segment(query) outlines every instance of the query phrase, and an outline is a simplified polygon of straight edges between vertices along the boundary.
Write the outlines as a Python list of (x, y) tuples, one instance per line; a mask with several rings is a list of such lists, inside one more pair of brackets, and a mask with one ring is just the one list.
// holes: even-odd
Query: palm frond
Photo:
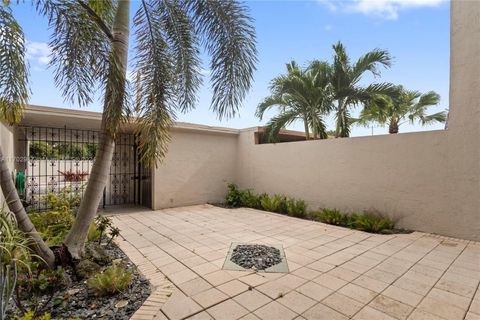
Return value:
[(200, 72), (201, 68), (198, 45), (198, 38), (195, 33), (195, 27), (187, 13), (187, 9), (178, 2), (174, 1), (163, 0), (154, 2), (155, 13), (158, 17), (165, 31), (165, 40), (167, 43), (175, 64), (175, 74), (177, 98), (178, 107), (180, 111), (185, 112), (194, 108), (196, 101), (196, 93), (202, 81)]
[(264, 113), (269, 109), (275, 106), (286, 106), (286, 102), (281, 96), (275, 95), (271, 95), (273, 96), (266, 97), (257, 107), (256, 111), (255, 116), (262, 120), (263, 118)]
[(361, 75), (367, 71), (371, 72), (375, 77), (381, 76), (380, 75), (379, 65), (387, 68), (391, 67), (392, 59), (388, 51), (379, 49), (375, 49), (371, 51), (360, 57), (354, 65), (352, 71), (354, 80), (362, 76)]
[(193, 20), (211, 58), (210, 68), (211, 72), (211, 83), (213, 91), (212, 104), (212, 110), (216, 112), (219, 119), (228, 118), (235, 116), (252, 83), (257, 57), (255, 30), (252, 23), (253, 19), (247, 15), (247, 8), (235, 1), (219, 0), (186, 0), (186, 6), (192, 13)]
[[(66, 101), (83, 106), (90, 104), (97, 89), (107, 83), (112, 41), (95, 20), (91, 18), (89, 11), (85, 9), (85, 2), (48, 0), (38, 0), (36, 4), (37, 10), (48, 18), (49, 27), (53, 30), (49, 45), (52, 50), (50, 65), (54, 67), (54, 82), (61, 90)], [(104, 6), (93, 6), (98, 10), (103, 9), (97, 13), (105, 17), (113, 17), (114, 6), (107, 6), (104, 2)], [(112, 11), (107, 14), (106, 9)], [(106, 26), (107, 21), (102, 21)]]
[(10, 123), (15, 123), (21, 120), (22, 114), (28, 100), (29, 91), (28, 86), (28, 67), (25, 58), (26, 49), (24, 35), (22, 29), (14, 18), (10, 9), (6, 7), (0, 6), (0, 118)]
[(286, 128), (290, 124), (297, 120), (298, 120), (298, 115), (295, 111), (289, 110), (278, 115), (272, 118), (268, 122), (265, 127), (265, 131), (264, 142), (276, 142), (280, 130)]
[(155, 6), (142, 0), (142, 4), (136, 13), (134, 19), (134, 26), (137, 39), (135, 65), (135, 73), (137, 77), (137, 106), (139, 113), (136, 130), (139, 146), (139, 152), (141, 156), (141, 161), (148, 164), (155, 164), (165, 156), (170, 138), (169, 129), (175, 118), (175, 108), (176, 104), (173, 89), (175, 81), (175, 64), (170, 53), (165, 34), (162, 33), (163, 22), (158, 14), (155, 14)]

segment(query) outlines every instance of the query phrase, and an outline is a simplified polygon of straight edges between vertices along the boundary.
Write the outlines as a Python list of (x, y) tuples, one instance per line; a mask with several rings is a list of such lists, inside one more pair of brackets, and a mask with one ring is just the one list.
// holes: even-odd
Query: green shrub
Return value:
[(228, 187), (228, 191), (226, 197), (226, 206), (232, 208), (240, 207), (242, 202), (241, 201), (241, 195), (240, 190), (239, 190), (237, 185), (233, 184), (229, 184)]
[(288, 212), (288, 209), (287, 198), (284, 196), (277, 194), (275, 194), (271, 199), (271, 211), (274, 212), (285, 214), (289, 213)]
[(352, 227), (358, 230), (375, 233), (379, 233), (385, 230), (390, 230), (394, 228), (394, 222), (390, 219), (379, 214), (380, 213), (368, 212), (364, 212), (366, 213), (355, 215), (355, 219), (352, 219)]
[(53, 246), (62, 244), (66, 235), (69, 231), (72, 225), (74, 220), (74, 216), (71, 210), (66, 210), (64, 211), (50, 211), (44, 212), (30, 213), (29, 216), (32, 222), (35, 226), (37, 230), (49, 246)]
[(123, 265), (119, 263), (114, 263), (113, 265), (107, 268), (102, 272), (93, 276), (87, 280), (87, 284), (90, 288), (94, 290), (97, 295), (101, 296), (112, 295), (121, 292), (125, 290), (131, 285), (132, 281), (132, 273)]
[(289, 198), (286, 202), (287, 212), (289, 215), (297, 217), (303, 218), (306, 216), (307, 212), (307, 206), (305, 202), (305, 201), (292, 198)]
[(325, 209), (321, 209), (321, 211), (316, 214), (316, 219), (317, 219), (322, 222), (329, 224), (341, 226), (345, 226), (348, 225), (348, 216), (343, 214), (338, 210), (337, 209), (333, 209), (323, 208)]
[(251, 190), (247, 189), (249, 190), (244, 190), (240, 191), (240, 206), (251, 208), (260, 208), (260, 201), (258, 196), (254, 194)]

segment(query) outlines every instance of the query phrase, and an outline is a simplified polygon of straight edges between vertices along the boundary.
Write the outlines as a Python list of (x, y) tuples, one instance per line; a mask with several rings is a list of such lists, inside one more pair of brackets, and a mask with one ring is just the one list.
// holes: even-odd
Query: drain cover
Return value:
[(229, 270), (244, 271), (273, 272), (288, 272), (288, 267), (282, 245), (247, 244), (249, 243), (232, 243), (224, 264), (223, 269)]

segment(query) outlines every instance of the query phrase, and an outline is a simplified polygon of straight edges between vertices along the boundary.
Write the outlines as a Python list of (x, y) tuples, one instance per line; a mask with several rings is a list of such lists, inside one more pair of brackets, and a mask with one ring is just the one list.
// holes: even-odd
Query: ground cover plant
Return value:
[(302, 200), (277, 194), (271, 196), (265, 193), (257, 194), (249, 189), (240, 189), (236, 184), (229, 184), (225, 205), (230, 208), (245, 207), (253, 208), (287, 215), (295, 217), (309, 219), (333, 225), (341, 226), (372, 233), (389, 233), (401, 231), (395, 229), (394, 221), (378, 212), (374, 211), (354, 212), (345, 213), (337, 209), (324, 208), (314, 211), (309, 211), (306, 203)]

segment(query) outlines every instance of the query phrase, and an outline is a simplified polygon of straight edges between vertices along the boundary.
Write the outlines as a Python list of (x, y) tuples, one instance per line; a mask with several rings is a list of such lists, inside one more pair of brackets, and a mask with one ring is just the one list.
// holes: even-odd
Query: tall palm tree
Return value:
[(447, 115), (445, 111), (439, 112), (433, 114), (427, 115), (427, 108), (438, 104), (440, 100), (440, 96), (435, 92), (431, 91), (427, 93), (423, 94), (417, 91), (411, 91), (407, 90), (401, 85), (395, 87), (394, 94), (388, 95), (379, 95), (372, 100), (372, 104), (362, 110), (359, 120), (360, 124), (368, 125), (369, 123), (376, 122), (382, 125), (388, 124), (390, 134), (395, 134), (399, 132), (399, 126), (408, 121), (412, 123), (418, 122), (422, 125), (426, 125), (437, 122), (442, 123), (446, 123)]
[(302, 70), (294, 60), (286, 65), (287, 71), (287, 75), (282, 75), (272, 80), (270, 88), (272, 95), (264, 99), (257, 107), (256, 116), (262, 120), (265, 112), (273, 107), (277, 107), (280, 111), (279, 115), (274, 117), (267, 123), (265, 132), (267, 141), (275, 141), (281, 129), (296, 121), (303, 121), (306, 139), (322, 139), (327, 138), (324, 116), (331, 110), (332, 106), (331, 93), (329, 81), (330, 67), (328, 63), (317, 61), (313, 63), (307, 69)]
[[(98, 90), (104, 92), (102, 121), (100, 139), (88, 184), (73, 226), (65, 242), (74, 259), (81, 257), (90, 224), (96, 214), (107, 179), (115, 143), (115, 138), (121, 124), (127, 120), (132, 111), (128, 92), (134, 91), (135, 109), (138, 113), (136, 130), (142, 162), (153, 165), (165, 156), (169, 139), (169, 129), (179, 112), (186, 112), (195, 106), (197, 91), (201, 83), (200, 46), (204, 46), (211, 59), (212, 108), (220, 119), (234, 116), (251, 85), (256, 62), (255, 30), (246, 8), (234, 0), (141, 0), (134, 16), (133, 27), (136, 38), (136, 46), (130, 50), (133, 54), (133, 66), (137, 84), (127, 91), (126, 73), (128, 62), (130, 31), (130, 0), (35, 0), (35, 5), (39, 12), (47, 17), (52, 34), (51, 40), (52, 56), (51, 64), (54, 68), (55, 81), (66, 100), (82, 106), (89, 104)], [(27, 71), (25, 60), (25, 43), (22, 30), (14, 19), (8, 1), (4, 1), (0, 9), (0, 117), (13, 123), (19, 120), (28, 98)], [(52, 253), (38, 237), (22, 206), (9, 175), (0, 149), (1, 186), (11, 211), (15, 213), (20, 227), (31, 234), (42, 249), (39, 253), (52, 265)]]
[(356, 62), (352, 64), (342, 43), (339, 42), (333, 46), (334, 52), (334, 62), (333, 62), (331, 83), (333, 88), (334, 96), (336, 103), (336, 109), (335, 113), (336, 121), (336, 137), (348, 137), (350, 134), (350, 127), (354, 120), (351, 116), (351, 108), (361, 104), (365, 104), (371, 99), (373, 95), (387, 93), (391, 91), (392, 85), (387, 83), (376, 83), (363, 87), (359, 83), (365, 73), (369, 72), (376, 77), (380, 76), (380, 67), (390, 67), (392, 60), (389, 53), (385, 50), (375, 49), (361, 56)]

